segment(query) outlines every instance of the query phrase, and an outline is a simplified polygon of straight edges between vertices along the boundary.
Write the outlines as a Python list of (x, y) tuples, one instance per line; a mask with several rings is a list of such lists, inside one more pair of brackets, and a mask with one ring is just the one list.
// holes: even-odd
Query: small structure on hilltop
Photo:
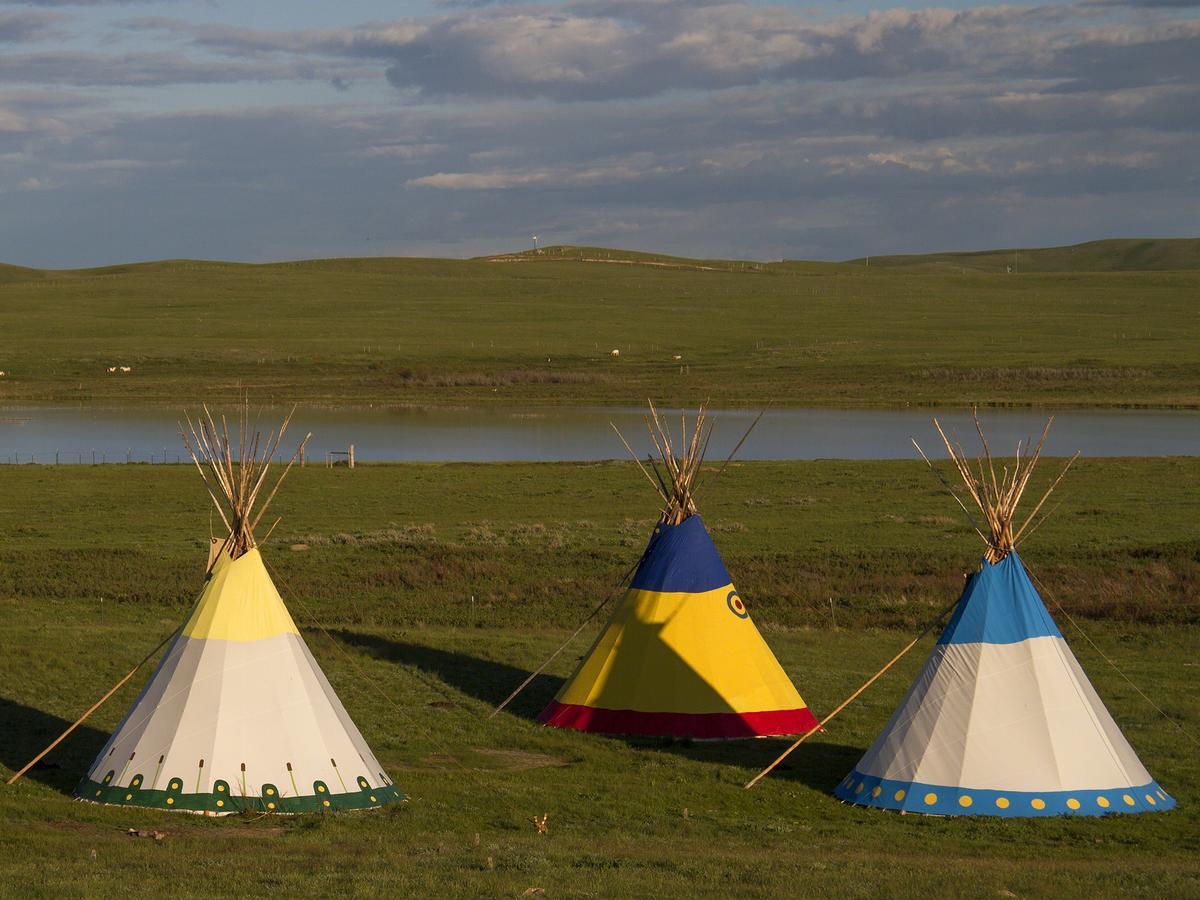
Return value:
[(229, 536), (210, 552), (206, 584), (187, 621), (175, 635), (157, 669), (76, 790), (77, 798), (100, 803), (179, 810), (215, 815), (239, 812), (293, 813), (377, 807), (402, 798), (373, 755), (302, 639), (264, 565), (254, 531), (301, 450), (292, 458), (260, 505), (256, 505), (289, 420), (264, 440), (250, 430), (244, 413), (236, 446), (222, 417), (220, 427), (207, 410), (197, 426), (189, 422), (184, 440)]
[(971, 498), (987, 524), (977, 530), (987, 547), (978, 571), (971, 575), (948, 623), (924, 667), (879, 737), (834, 793), (843, 800), (872, 807), (945, 815), (1048, 816), (1146, 812), (1173, 808), (1175, 801), (1151, 778), (1090, 683), (1047, 610), (1016, 551), (1045, 502), (1077, 456), (1070, 460), (1021, 525), (1016, 524), (1016, 509), (1042, 452), (1050, 422), (1035, 448), (1020, 444), (1011, 467), (993, 459), (976, 417), (985, 457), (972, 463), (933, 420)]
[(694, 495), (711, 431), (700, 408), (690, 435), (684, 425), (678, 457), (669, 430), (652, 405), (647, 424), (660, 458), (647, 468), (634, 457), (665, 503), (658, 522), (624, 596), (602, 633), (539, 719), (543, 724), (594, 732), (715, 739), (801, 733), (816, 727), (816, 720), (753, 623), (697, 511)]

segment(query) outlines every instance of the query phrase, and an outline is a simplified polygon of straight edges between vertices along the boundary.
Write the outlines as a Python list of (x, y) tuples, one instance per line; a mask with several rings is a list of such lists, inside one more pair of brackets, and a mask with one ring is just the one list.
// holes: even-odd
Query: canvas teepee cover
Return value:
[[(254, 545), (249, 513), (254, 493), (236, 495), (222, 515), (232, 511), (231, 536), (213, 562), (199, 600), (143, 690), (78, 787), (75, 795), (94, 802), (222, 814), (251, 810), (285, 813), (376, 807), (401, 798), (355, 726), (299, 634)], [(243, 444), (244, 481), (234, 466), (217, 479), (236, 486), (260, 484), (283, 428), (261, 456)], [(199, 434), (200, 455), (209, 460), (203, 444), (221, 440), (210, 419)]]
[[(1011, 528), (1019, 490), (1010, 495), (1012, 484), (1024, 485), (1042, 447), (1024, 457), (1013, 481), (998, 481), (990, 499), (978, 481), (967, 484), (990, 524), (989, 548), (979, 570), (970, 577), (954, 613), (917, 678), (878, 738), (834, 794), (844, 800), (873, 807), (947, 815), (1045, 816), (1144, 812), (1171, 809), (1176, 802), (1150, 777), (1093, 688), (1052, 619), (1014, 548), (1024, 529)], [(947, 444), (963, 472), (961, 450)]]
[(538, 719), (544, 724), (593, 732), (702, 738), (728, 738), (797, 733), (811, 729), (817, 722), (752, 621), (691, 499), (692, 484), (702, 458), (703, 410), (682, 459), (673, 458), (667, 433), (656, 414), (653, 420), (666, 475), (659, 482), (667, 506), (623, 598), (605, 628), (573, 674)]

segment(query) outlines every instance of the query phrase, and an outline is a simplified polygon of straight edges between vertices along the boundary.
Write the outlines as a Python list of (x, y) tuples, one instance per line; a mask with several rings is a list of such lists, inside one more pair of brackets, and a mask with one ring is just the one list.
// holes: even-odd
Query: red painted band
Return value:
[(741, 713), (710, 713), (698, 714), (605, 709), (552, 701), (540, 715), (538, 721), (545, 725), (598, 733), (703, 738), (731, 738), (799, 734), (809, 732), (819, 724), (809, 708)]

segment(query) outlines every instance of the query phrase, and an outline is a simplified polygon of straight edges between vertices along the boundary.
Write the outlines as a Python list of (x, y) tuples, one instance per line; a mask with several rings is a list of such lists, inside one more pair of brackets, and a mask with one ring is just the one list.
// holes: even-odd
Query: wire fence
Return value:
[[(115, 451), (111, 448), (76, 448), (34, 451), (22, 450), (0, 450), (0, 464), (15, 465), (73, 465), (192, 464), (191, 458), (183, 451), (174, 451), (167, 447), (151, 449), (129, 447), (123, 451)], [(296, 461), (301, 467), (314, 464), (330, 467), (341, 466), (355, 467), (356, 459), (355, 447), (352, 443), (348, 448), (305, 453)], [(291, 457), (280, 452), (273, 457), (272, 463), (287, 463)]]
[(9, 451), (0, 456), (0, 464), (19, 465), (94, 465), (117, 464), (179, 464), (191, 461), (182, 454), (164, 449), (152, 451), (130, 448), (123, 452), (113, 452), (107, 449), (87, 448), (73, 448), (37, 452)]

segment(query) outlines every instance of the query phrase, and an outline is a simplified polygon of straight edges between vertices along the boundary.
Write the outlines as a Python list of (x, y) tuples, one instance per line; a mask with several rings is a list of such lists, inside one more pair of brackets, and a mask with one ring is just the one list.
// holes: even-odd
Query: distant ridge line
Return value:
[(1100, 240), (1071, 245), (1039, 248), (1009, 248), (973, 251), (914, 254), (874, 255), (846, 261), (848, 265), (900, 269), (929, 272), (951, 272), (955, 270), (977, 272), (1089, 272), (1200, 270), (1200, 238), (1128, 238)]
[(1045, 273), (1200, 270), (1200, 238), (1129, 238), (1097, 240), (1078, 244), (1037, 248), (1006, 248), (970, 251), (872, 255), (840, 262), (794, 258), (772, 261), (694, 258), (626, 249), (571, 245), (559, 245), (469, 258), (414, 256), (353, 256), (253, 262), (229, 260), (174, 258), (75, 268), (43, 269), (0, 262), (0, 285), (66, 278), (108, 277), (155, 269), (210, 271), (227, 267), (262, 269), (293, 267), (325, 267), (358, 268), (376, 265), (415, 263), (445, 264), (573, 262), (712, 272), (809, 274), (849, 269), (898, 269), (913, 273)]

